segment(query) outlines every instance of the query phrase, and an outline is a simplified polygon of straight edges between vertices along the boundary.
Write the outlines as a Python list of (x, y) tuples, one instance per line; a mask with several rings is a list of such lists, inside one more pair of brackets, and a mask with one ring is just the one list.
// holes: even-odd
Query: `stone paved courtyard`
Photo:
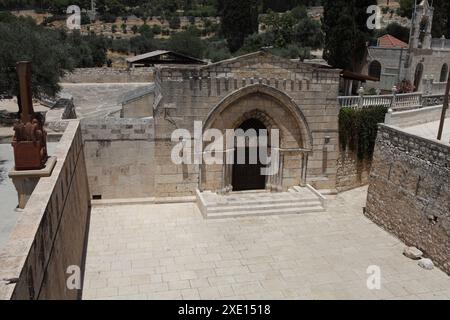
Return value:
[[(330, 201), (328, 211), (308, 214), (204, 220), (195, 204), (150, 204), (95, 206), (92, 211), (83, 299), (450, 299), (450, 277), (438, 269), (428, 271), (420, 268), (415, 261), (402, 256), (404, 244), (374, 224), (361, 213), (368, 189), (360, 188), (340, 194)], [(369, 290), (366, 285), (367, 275), (366, 270), (369, 265), (378, 265), (381, 269), (381, 290)]]

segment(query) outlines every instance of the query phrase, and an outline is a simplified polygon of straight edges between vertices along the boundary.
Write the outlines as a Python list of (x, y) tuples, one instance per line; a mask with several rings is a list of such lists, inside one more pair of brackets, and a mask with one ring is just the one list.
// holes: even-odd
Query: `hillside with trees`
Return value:
[[(158, 49), (167, 49), (213, 62), (265, 48), (275, 54), (290, 58), (305, 59), (314, 57), (311, 52), (323, 49), (325, 59), (333, 66), (357, 71), (360, 67), (363, 57), (366, 43), (387, 32), (407, 42), (408, 30), (404, 26), (393, 23), (376, 32), (367, 29), (366, 23), (368, 16), (365, 9), (372, 4), (377, 4), (377, 0), (288, 0), (284, 1), (266, 0), (156, 0), (152, 1), (134, 0), (95, 0), (95, 17), (90, 14), (91, 0), (0, 0), (1, 17), (0, 22), (1, 31), (0, 40), (8, 44), (0, 48), (2, 74), (1, 79), (3, 88), (15, 76), (10, 71), (18, 59), (34, 59), (37, 70), (51, 69), (53, 73), (43, 74), (39, 81), (46, 84), (39, 89), (47, 95), (57, 91), (57, 80), (64, 71), (82, 67), (119, 66), (127, 56), (139, 54)], [(66, 10), (72, 3), (82, 8), (81, 30), (68, 30), (65, 25), (67, 17)], [(450, 7), (444, 0), (436, 0), (434, 4), (443, 10), (439, 15), (435, 33), (444, 32), (448, 26), (448, 20), (444, 13)], [(18, 17), (21, 13), (16, 10), (31, 10), (36, 20)], [(397, 11), (408, 13), (408, 0), (402, 0)], [(311, 13), (311, 6), (321, 6), (317, 12), (323, 12), (323, 18)], [(41, 41), (46, 45), (24, 46), (24, 38), (30, 43)], [(39, 60), (41, 55), (49, 57), (48, 61)], [(49, 69), (49, 64), (56, 66)]]

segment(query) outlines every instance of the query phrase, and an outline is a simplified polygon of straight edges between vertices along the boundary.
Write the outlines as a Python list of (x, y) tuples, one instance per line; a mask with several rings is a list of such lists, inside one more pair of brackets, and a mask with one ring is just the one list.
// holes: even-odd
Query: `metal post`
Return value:
[(437, 139), (440, 140), (442, 139), (442, 135), (444, 124), (446, 113), (446, 109), (447, 111), (449, 105), (449, 101), (450, 81), (450, 75), (447, 80), (446, 91), (445, 91), (443, 107), (442, 108), (441, 116), (438, 133)]

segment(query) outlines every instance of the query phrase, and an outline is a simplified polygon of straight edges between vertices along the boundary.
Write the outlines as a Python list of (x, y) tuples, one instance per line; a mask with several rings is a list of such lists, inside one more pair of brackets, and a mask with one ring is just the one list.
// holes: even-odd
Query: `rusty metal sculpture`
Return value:
[(38, 170), (44, 168), (48, 157), (47, 152), (46, 140), (47, 136), (43, 126), (44, 122), (41, 115), (34, 112), (32, 102), (31, 79), (31, 62), (18, 62), (16, 66), (19, 80), (19, 84), (20, 94), (18, 98), (20, 118), (14, 126), (14, 136), (12, 144), (14, 150), (15, 170)]

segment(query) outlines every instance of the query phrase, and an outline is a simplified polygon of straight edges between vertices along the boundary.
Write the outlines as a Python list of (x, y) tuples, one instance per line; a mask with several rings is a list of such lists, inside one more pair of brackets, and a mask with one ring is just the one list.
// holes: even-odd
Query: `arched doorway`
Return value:
[(446, 82), (448, 78), (448, 65), (446, 63), (442, 66), (441, 71), (440, 78), (440, 82)]
[(375, 60), (371, 62), (369, 66), (369, 71), (368, 69), (369, 76), (376, 77), (374, 78), (380, 79), (381, 75), (381, 71), (382, 67), (380, 62), (376, 60)]
[[(232, 173), (232, 183), (233, 191), (256, 190), (265, 189), (266, 185), (266, 176), (261, 174), (261, 170), (264, 166), (260, 158), (259, 145), (253, 146), (249, 145), (249, 139), (246, 137), (245, 147), (236, 145), (234, 153), (234, 161)], [(256, 136), (257, 138), (259, 135), (259, 130), (267, 130), (266, 126), (259, 120), (255, 118), (250, 118), (241, 123), (236, 129), (242, 129), (245, 133), (252, 129), (255, 130)], [(241, 163), (238, 158), (239, 151), (244, 155), (245, 153), (245, 163)], [(252, 159), (250, 155), (251, 152), (257, 156)]]
[(422, 80), (423, 72), (423, 64), (421, 63), (419, 63), (416, 67), (414, 79), (414, 91), (416, 92), (418, 91)]
[[(303, 112), (290, 96), (284, 92), (265, 84), (253, 84), (235, 91), (224, 98), (214, 107), (209, 112), (203, 124), (204, 131), (210, 128), (222, 130), (241, 128), (266, 128), (268, 132), (270, 161), (265, 167), (269, 169), (278, 168), (275, 174), (269, 174), (263, 177), (258, 176), (255, 185), (239, 185), (237, 172), (241, 169), (247, 175), (246, 167), (237, 168), (231, 163), (222, 166), (221, 170), (215, 165), (202, 164), (200, 169), (199, 190), (216, 190), (220, 192), (227, 193), (233, 190), (247, 190), (262, 189), (274, 191), (288, 190), (287, 188), (302, 183), (306, 183), (308, 156), (312, 149), (312, 134)], [(223, 155), (226, 159), (234, 159), (234, 147), (225, 151)], [(276, 144), (273, 140), (272, 133), (274, 129), (278, 130), (279, 135)], [(273, 162), (272, 147), (278, 150), (275, 156), (276, 163)], [(249, 125), (251, 119), (259, 120), (259, 124), (254, 122)], [(233, 187), (233, 171), (235, 183)]]

